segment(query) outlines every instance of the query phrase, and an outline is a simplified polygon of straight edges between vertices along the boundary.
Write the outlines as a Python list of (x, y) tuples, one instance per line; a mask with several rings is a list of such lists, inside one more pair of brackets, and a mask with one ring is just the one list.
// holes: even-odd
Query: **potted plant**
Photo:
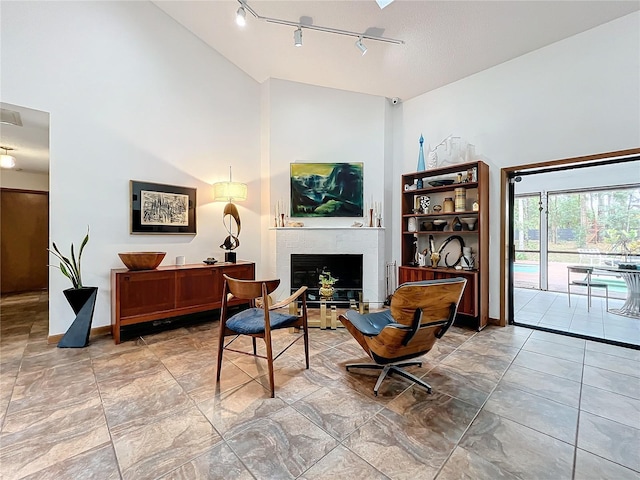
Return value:
[(332, 299), (334, 292), (334, 284), (337, 282), (338, 278), (333, 277), (329, 271), (323, 270), (319, 276), (320, 289), (319, 290), (320, 296), (327, 300)]
[(60, 270), (72, 283), (72, 287), (63, 291), (68, 302), (76, 315), (76, 318), (59, 343), (57, 347), (85, 347), (88, 343), (91, 325), (98, 287), (85, 287), (82, 282), (81, 271), (81, 260), (83, 251), (89, 240), (89, 226), (82, 242), (76, 259), (74, 246), (72, 242), (70, 249), (70, 257), (63, 255), (54, 241), (53, 248), (47, 250), (60, 260), (59, 265), (49, 265)]

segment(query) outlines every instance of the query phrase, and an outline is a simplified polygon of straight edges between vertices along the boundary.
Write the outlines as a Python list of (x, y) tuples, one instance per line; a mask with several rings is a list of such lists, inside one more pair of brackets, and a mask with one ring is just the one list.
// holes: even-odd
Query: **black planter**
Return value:
[(59, 348), (81, 348), (88, 345), (92, 320), (98, 289), (97, 287), (84, 287), (79, 289), (68, 289), (63, 291), (68, 302), (76, 315), (76, 318), (58, 344)]

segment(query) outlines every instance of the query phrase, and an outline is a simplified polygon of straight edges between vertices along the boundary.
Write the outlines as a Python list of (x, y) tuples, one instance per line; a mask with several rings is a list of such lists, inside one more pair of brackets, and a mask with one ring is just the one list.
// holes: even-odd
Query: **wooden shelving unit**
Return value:
[[(402, 175), (402, 215), (401, 264), (399, 268), (399, 283), (459, 276), (466, 278), (467, 282), (459, 308), (456, 322), (471, 325), (479, 331), (488, 324), (489, 272), (489, 166), (480, 160)], [(471, 247), (475, 262), (473, 270), (456, 268), (463, 263), (460, 258), (462, 243), (467, 247)], [(442, 254), (437, 266), (433, 268), (430, 257), (433, 250)], [(418, 200), (421, 195), (429, 197), (429, 206), (425, 213)], [(444, 212), (445, 198), (453, 199), (454, 212)], [(461, 218), (475, 218), (475, 223), (472, 230)], [(419, 264), (418, 253), (425, 255), (426, 263), (423, 267)], [(450, 184), (433, 186), (430, 182), (440, 182), (444, 180), (454, 181)], [(440, 231), (433, 221), (445, 221), (444, 229)], [(464, 201), (459, 192), (456, 209), (456, 189), (464, 189)], [(433, 209), (437, 204), (443, 209), (438, 212)], [(422, 188), (416, 188), (418, 181), (422, 181)], [(460, 238), (447, 241), (452, 235)], [(473, 203), (477, 201), (477, 210), (473, 209)]]

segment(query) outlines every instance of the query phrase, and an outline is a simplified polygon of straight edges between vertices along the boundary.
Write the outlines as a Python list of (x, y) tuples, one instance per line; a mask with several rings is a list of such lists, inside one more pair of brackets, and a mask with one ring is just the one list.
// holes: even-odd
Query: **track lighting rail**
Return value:
[(292, 21), (268, 17), (259, 15), (253, 8), (249, 6), (246, 0), (238, 0), (241, 6), (238, 11), (239, 16), (242, 9), (247, 11), (256, 19), (270, 23), (296, 27), (296, 28), (313, 30), (328, 33), (359, 38), (360, 40), (365, 39), (401, 45), (405, 41), (396, 39), (351, 31), (315, 25), (310, 25)]

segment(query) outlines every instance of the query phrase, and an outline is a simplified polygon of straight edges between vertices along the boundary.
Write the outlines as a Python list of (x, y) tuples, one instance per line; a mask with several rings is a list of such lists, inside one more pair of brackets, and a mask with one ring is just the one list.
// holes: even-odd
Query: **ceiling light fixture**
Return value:
[(377, 3), (381, 10), (387, 6), (395, 0), (376, 0)]
[(364, 57), (367, 51), (367, 47), (363, 44), (362, 39), (362, 37), (358, 37), (360, 38), (355, 42), (355, 45)]
[(15, 158), (11, 155), (9, 155), (7, 151), (14, 150), (13, 148), (9, 147), (0, 146), (0, 149), (2, 149), (6, 152), (0, 156), (0, 167), (8, 169), (14, 168), (16, 163)]
[(236, 15), (236, 22), (238, 26), (244, 27), (246, 24), (246, 12), (243, 6), (242, 6), (238, 8)]
[(247, 4), (246, 0), (238, 0), (241, 6), (238, 11), (242, 10), (247, 11), (256, 19), (270, 23), (296, 27), (297, 30), (294, 33), (294, 46), (302, 46), (302, 29), (306, 29), (339, 35), (355, 37), (359, 39), (360, 46), (356, 42), (356, 45), (363, 55), (367, 49), (362, 42), (363, 39), (372, 40), (400, 45), (404, 44), (404, 41), (396, 39), (351, 31), (332, 28), (314, 25), (308, 25), (286, 20), (261, 16), (252, 8)]
[(294, 46), (299, 47), (303, 46), (302, 45), (302, 31), (300, 27), (298, 27), (294, 32)]

